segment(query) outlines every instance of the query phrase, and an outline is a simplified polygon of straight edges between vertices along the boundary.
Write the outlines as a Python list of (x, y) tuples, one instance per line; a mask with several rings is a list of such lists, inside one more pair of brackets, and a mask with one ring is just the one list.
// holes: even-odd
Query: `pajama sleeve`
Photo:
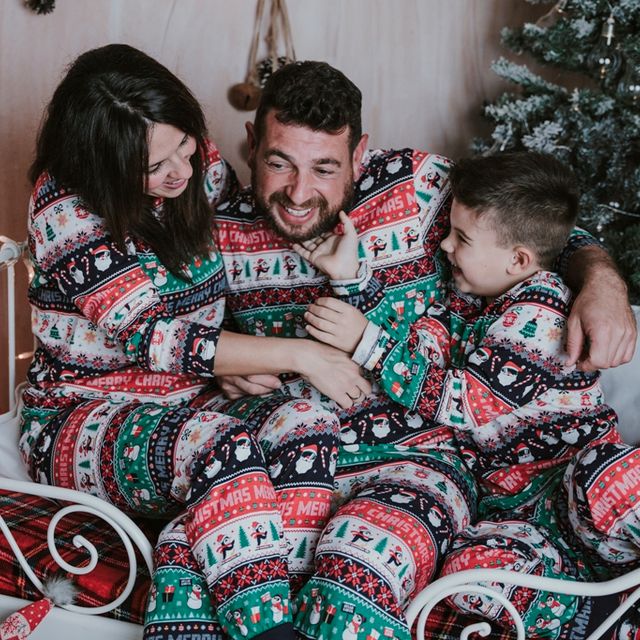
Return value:
[[(388, 336), (373, 368), (374, 374), (390, 397), (411, 410), (419, 412), (422, 417), (453, 426), (466, 425), (481, 426), (532, 401), (566, 375), (563, 362), (562, 343), (566, 321), (568, 294), (565, 288), (534, 287), (527, 287), (500, 309), (500, 315), (494, 322), (485, 317), (477, 320), (474, 327), (467, 326), (443, 307), (435, 307), (434, 312), (413, 324), (407, 342), (399, 342)], [(464, 366), (450, 366), (452, 353), (458, 348), (461, 339), (467, 343)], [(476, 343), (476, 335), (483, 336)]]
[[(412, 261), (399, 260), (387, 269), (382, 269), (384, 281), (374, 273), (367, 258), (362, 258), (357, 276), (353, 281), (331, 281), (335, 296), (359, 309), (371, 323), (356, 350), (367, 361), (379, 351), (379, 340), (386, 340), (387, 335), (398, 341), (406, 340), (411, 324), (417, 320), (416, 304), (404, 304), (408, 297), (421, 297), (424, 305), (428, 306), (442, 297), (446, 276), (439, 245), (448, 228), (451, 196), (448, 180), (449, 161), (444, 158), (414, 151), (411, 157), (411, 205), (418, 214), (407, 219), (406, 232), (415, 233), (415, 241), (421, 243), (421, 250)], [(391, 248), (392, 252), (403, 252), (400, 248)]]
[[(168, 307), (139, 259), (140, 246), (130, 238), (123, 249), (112, 241), (100, 217), (87, 209), (77, 196), (65, 194), (60, 188), (49, 198), (42, 195), (52, 180), (45, 175), (49, 182), (40, 180), (31, 202), (29, 227), (30, 249), (36, 272), (35, 296), (48, 296), (50, 305), (54, 305), (62, 312), (67, 306), (71, 315), (77, 308), (88, 323), (87, 333), (103, 343), (105, 356), (118, 368), (123, 365), (123, 358), (133, 365), (152, 371), (213, 377), (215, 351), (220, 332), (220, 327), (194, 321), (188, 312), (199, 305), (203, 309), (209, 305), (212, 316), (222, 288), (215, 283), (215, 267), (211, 266), (212, 276), (206, 282), (211, 291), (197, 293), (199, 299), (182, 312)], [(214, 202), (234, 186), (235, 174), (220, 157), (215, 147), (209, 143), (206, 150), (208, 161), (205, 183), (208, 198)], [(213, 248), (209, 258), (212, 266), (218, 264)]]

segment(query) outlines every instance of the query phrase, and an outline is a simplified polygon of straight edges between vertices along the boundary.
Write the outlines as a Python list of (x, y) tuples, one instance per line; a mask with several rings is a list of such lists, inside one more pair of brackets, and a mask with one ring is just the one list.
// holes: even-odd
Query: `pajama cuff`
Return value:
[(369, 320), (361, 339), (352, 356), (352, 360), (361, 366), (368, 370), (373, 370), (384, 352), (384, 344), (388, 339), (388, 334), (380, 327)]
[(330, 280), (330, 283), (334, 290), (336, 296), (344, 297), (360, 293), (365, 290), (372, 275), (372, 270), (366, 260), (360, 260), (356, 278), (348, 280)]

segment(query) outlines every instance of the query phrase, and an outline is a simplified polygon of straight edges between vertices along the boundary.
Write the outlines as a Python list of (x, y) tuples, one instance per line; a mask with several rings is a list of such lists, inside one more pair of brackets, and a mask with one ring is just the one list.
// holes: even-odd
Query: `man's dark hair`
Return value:
[(341, 72), (324, 62), (306, 61), (287, 64), (270, 76), (263, 90), (255, 118), (254, 127), (255, 138), (258, 143), (263, 135), (266, 115), (273, 110), (278, 121), (284, 124), (293, 124), (307, 127), (315, 131), (321, 131), (333, 134), (340, 133), (348, 127), (350, 152), (354, 151), (362, 135), (361, 114), (361, 106), (362, 98), (360, 90)]
[(459, 161), (449, 173), (453, 196), (460, 204), (473, 210), (476, 214), (489, 216), (501, 246), (523, 244), (535, 251), (542, 266), (550, 268), (564, 246), (577, 218), (579, 197), (577, 182), (573, 172), (564, 164), (552, 156), (544, 153), (523, 151), (468, 158)]
[[(82, 53), (70, 66), (54, 93), (45, 113), (36, 144), (36, 156), (30, 170), (30, 178), (34, 184), (41, 173), (47, 171), (58, 184), (79, 195), (86, 206), (104, 219), (106, 227), (116, 243), (123, 247), (129, 233), (147, 242), (166, 266), (177, 276), (181, 276), (181, 264), (207, 252), (210, 236), (206, 232), (212, 219), (204, 190), (205, 147), (206, 125), (200, 106), (187, 87), (163, 65), (141, 51), (125, 44), (111, 44)], [(196, 139), (198, 149), (191, 158), (193, 174), (185, 191), (176, 198), (164, 200), (162, 222), (152, 212), (152, 199), (144, 193), (148, 167), (148, 141), (150, 128), (156, 123), (171, 125)]]

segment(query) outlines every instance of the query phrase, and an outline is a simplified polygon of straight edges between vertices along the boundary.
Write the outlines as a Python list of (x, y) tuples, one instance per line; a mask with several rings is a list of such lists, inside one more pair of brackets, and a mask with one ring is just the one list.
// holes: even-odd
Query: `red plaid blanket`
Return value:
[[(84, 513), (73, 513), (61, 519), (56, 529), (57, 549), (66, 562), (76, 567), (88, 564), (88, 553), (83, 549), (77, 549), (73, 544), (73, 537), (78, 534), (82, 535), (94, 545), (99, 553), (100, 561), (93, 572), (80, 576), (69, 576), (78, 589), (75, 605), (92, 607), (101, 606), (114, 600), (124, 589), (128, 576), (128, 562), (125, 550), (118, 537), (103, 520)], [(47, 544), (47, 527), (52, 517), (60, 508), (60, 503), (40, 497), (0, 491), (0, 512), (11, 530), (20, 548), (37, 576), (42, 580), (62, 572), (50, 555)], [(4, 536), (0, 533), (0, 593), (30, 600), (42, 597), (33, 586), (20, 567)], [(150, 580), (144, 561), (138, 557), (138, 575), (133, 592), (123, 604), (106, 615), (117, 619), (141, 624)]]

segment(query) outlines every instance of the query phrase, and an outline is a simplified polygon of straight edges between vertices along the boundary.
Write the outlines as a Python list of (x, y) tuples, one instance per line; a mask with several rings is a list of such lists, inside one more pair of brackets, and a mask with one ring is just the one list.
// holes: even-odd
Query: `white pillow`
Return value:
[(0, 423), (0, 477), (3, 477), (17, 480), (30, 481), (26, 467), (23, 462), (18, 450), (18, 443), (20, 435), (19, 419), (20, 407), (18, 406), (15, 417), (8, 418)]
[[(605, 395), (605, 400), (618, 413), (619, 421), (619, 429), (625, 442), (632, 444), (640, 444), (640, 347), (637, 343), (634, 357), (631, 362), (615, 368), (602, 371), (601, 380)], [(637, 322), (640, 327), (640, 307), (634, 307)]]

